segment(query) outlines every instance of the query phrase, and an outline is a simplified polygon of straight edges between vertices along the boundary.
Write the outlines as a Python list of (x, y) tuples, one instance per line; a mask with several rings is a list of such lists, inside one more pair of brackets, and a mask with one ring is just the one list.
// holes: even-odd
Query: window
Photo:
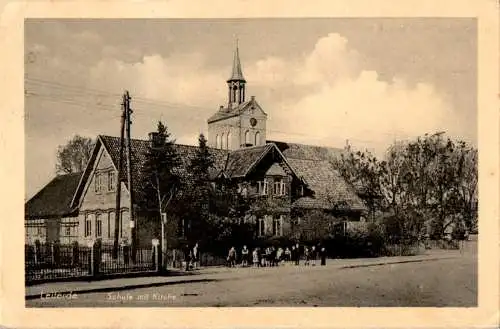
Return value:
[(69, 225), (65, 227), (65, 235), (67, 236), (71, 236), (71, 225), (70, 227)]
[(114, 191), (116, 187), (115, 176), (115, 172), (111, 171), (112, 172), (108, 172), (108, 191)]
[(282, 234), (282, 224), (283, 220), (282, 215), (278, 215), (273, 218), (273, 235), (276, 236), (281, 236)]
[(97, 214), (96, 219), (96, 237), (101, 237), (102, 235), (102, 214)]
[(37, 235), (39, 235), (39, 236), (43, 234), (42, 232), (43, 230), (42, 231), (42, 226), (38, 226), (37, 229)]
[(257, 132), (255, 134), (255, 141), (254, 145), (260, 145), (260, 134), (261, 133)]
[(264, 219), (260, 219), (259, 222), (259, 234), (260, 236), (264, 236), (265, 234), (265, 221)]
[(95, 181), (95, 191), (96, 193), (100, 193), (102, 190), (102, 174), (98, 173), (96, 173), (94, 177)]
[(219, 149), (220, 147), (220, 136), (218, 135), (216, 135), (216, 148)]
[(258, 193), (261, 195), (267, 195), (268, 191), (268, 184), (267, 180), (263, 180), (265, 181), (259, 181), (258, 184)]
[(91, 214), (87, 214), (86, 216), (85, 223), (85, 237), (87, 237), (91, 236), (92, 232), (92, 221)]
[(226, 145), (227, 149), (231, 149), (231, 133), (229, 132), (228, 131)]
[(245, 133), (245, 146), (251, 144), (250, 136), (250, 132), (247, 130)]
[(225, 135), (224, 132), (221, 136), (221, 149), (225, 149), (226, 147), (226, 142)]
[(112, 227), (114, 227), (115, 215), (115, 213), (113, 212), (109, 212), (108, 215), (108, 221), (107, 225), (108, 231), (108, 238), (111, 238), (112, 234), (114, 234), (114, 232), (112, 232)]
[(286, 184), (284, 180), (282, 179), (276, 179), (274, 183), (274, 194), (283, 196), (287, 194), (286, 191)]
[(276, 179), (274, 183), (274, 194), (277, 195), (285, 195), (285, 183), (283, 179)]

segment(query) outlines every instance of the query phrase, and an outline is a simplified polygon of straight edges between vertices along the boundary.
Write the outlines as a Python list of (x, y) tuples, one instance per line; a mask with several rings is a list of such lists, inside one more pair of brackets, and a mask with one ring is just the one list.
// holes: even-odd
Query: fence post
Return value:
[(40, 251), (39, 243), (40, 245), (39, 240), (36, 240), (34, 246), (34, 258), (35, 264), (37, 264), (39, 259), (39, 249)]
[(52, 267), (55, 263), (55, 259), (54, 246), (54, 242), (51, 242), (50, 244), (51, 258), (50, 256), (51, 262)]
[(90, 255), (89, 260), (90, 264), (89, 265), (89, 269), (90, 273), (88, 273), (92, 276), (94, 276), (94, 243), (91, 239), (88, 243), (88, 247), (90, 248)]
[(157, 239), (152, 239), (153, 256), (153, 260), (156, 272), (159, 272), (159, 254), (158, 250), (159, 240)]
[(72, 255), (72, 259), (73, 263), (72, 265), (76, 267), (79, 263), (79, 246), (77, 241), (75, 241), (73, 242)]
[(101, 246), (101, 241), (100, 239), (96, 239), (94, 243), (94, 254), (95, 252), (94, 259), (94, 276), (98, 276), (100, 271), (99, 267), (101, 262), (101, 254), (102, 250)]

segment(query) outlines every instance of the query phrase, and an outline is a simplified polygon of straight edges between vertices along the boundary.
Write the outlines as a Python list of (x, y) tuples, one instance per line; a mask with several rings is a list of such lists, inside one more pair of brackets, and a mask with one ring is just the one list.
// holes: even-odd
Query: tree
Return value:
[[(442, 133), (422, 136), (408, 142), (400, 142), (389, 146), (384, 161), (379, 161), (367, 152), (355, 152), (349, 146), (344, 154), (334, 164), (346, 181), (357, 187), (373, 215), (377, 209), (385, 213), (383, 222), (389, 235), (394, 239), (409, 241), (419, 238), (424, 232), (426, 224), (434, 238), (441, 239), (449, 225), (460, 225), (463, 221), (469, 231), (473, 230), (477, 222), (477, 150), (464, 142), (442, 137)], [(366, 195), (379, 195), (383, 198), (366, 198)]]
[(167, 208), (176, 195), (176, 192), (180, 190), (181, 180), (176, 169), (180, 166), (180, 161), (177, 153), (174, 147), (175, 140), (170, 139), (171, 136), (166, 127), (160, 120), (157, 127), (157, 132), (152, 136), (152, 140), (147, 152), (145, 162), (142, 170), (142, 174), (146, 183), (142, 192), (142, 202), (141, 207), (145, 210), (156, 212), (159, 216), (161, 223), (161, 239), (162, 261), (162, 269), (166, 262), (166, 258), (167, 244), (165, 230)]
[(382, 169), (380, 163), (375, 156), (369, 152), (353, 151), (350, 145), (347, 145), (340, 158), (333, 161), (332, 164), (339, 172), (346, 182), (353, 186), (357, 192), (363, 199), (369, 210), (370, 215), (373, 219), (375, 213), (382, 208), (380, 202), (382, 194), (380, 182), (381, 172)]
[(332, 215), (322, 210), (310, 210), (301, 216), (301, 221), (294, 226), (294, 235), (300, 239), (300, 241), (315, 242), (319, 242), (327, 238), (335, 233), (335, 229), (336, 225), (341, 221)]
[(478, 154), (477, 149), (469, 146), (463, 142), (459, 142), (458, 150), (460, 155), (458, 165), (459, 166), (458, 173), (459, 178), (457, 181), (458, 196), (459, 204), (457, 208), (461, 210), (461, 211), (466, 229), (470, 232), (477, 232), (478, 202), (478, 192), (477, 188), (478, 178)]
[(198, 139), (199, 145), (190, 161), (188, 168), (188, 175), (190, 182), (189, 186), (186, 186), (185, 200), (189, 204), (187, 217), (190, 219), (191, 229), (188, 233), (190, 240), (197, 240), (204, 239), (205, 234), (209, 224), (209, 209), (210, 199), (213, 195), (213, 188), (211, 184), (210, 170), (214, 169), (214, 158), (207, 146), (207, 141), (204, 135), (200, 134)]
[(65, 174), (83, 172), (90, 158), (94, 145), (92, 139), (85, 137), (75, 135), (64, 145), (60, 145), (57, 150), (56, 172), (59, 174)]

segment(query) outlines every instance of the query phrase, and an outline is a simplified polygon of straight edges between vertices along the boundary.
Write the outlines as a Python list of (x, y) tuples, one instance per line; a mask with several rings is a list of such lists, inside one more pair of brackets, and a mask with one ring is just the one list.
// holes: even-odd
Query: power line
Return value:
[[(45, 87), (59, 91), (73, 93), (69, 95), (50, 94), (48, 95), (26, 91), (26, 97), (34, 96), (44, 98), (53, 101), (86, 108), (88, 111), (91, 108), (98, 108), (105, 111), (112, 111), (116, 112), (118, 108), (118, 104), (107, 104), (100, 100), (96, 102), (89, 102), (87, 97), (85, 104), (77, 102), (73, 97), (85, 97), (86, 94), (94, 97), (107, 98), (118, 98), (121, 94), (93, 88), (73, 85), (69, 85), (57, 82), (36, 78), (26, 77), (25, 82), (33, 87)], [(163, 109), (190, 109), (207, 111), (205, 107), (176, 103), (138, 96), (134, 96), (134, 102), (137, 106), (133, 108), (140, 108), (147, 105), (148, 109), (155, 107)], [(276, 130), (271, 129), (267, 129), (267, 132), (271, 132), (283, 134), (323, 139), (323, 136), (317, 136), (310, 134)], [(377, 132), (378, 135), (385, 135), (389, 136), (402, 135), (407, 136), (407, 133), (397, 132), (387, 133), (381, 132)], [(192, 118), (205, 119), (205, 113), (193, 112), (190, 114)], [(366, 143), (377, 143), (374, 141), (350, 138), (350, 140)], [(143, 111), (135, 115), (151, 117), (151, 114)], [(182, 113), (176, 114), (170, 113), (169, 118), (176, 118), (182, 116)], [(362, 129), (362, 131), (369, 132), (373, 132), (373, 130), (367, 129)], [(337, 128), (345, 126), (338, 125), (336, 126), (331, 126), (331, 128)], [(163, 116), (164, 113), (157, 113)]]

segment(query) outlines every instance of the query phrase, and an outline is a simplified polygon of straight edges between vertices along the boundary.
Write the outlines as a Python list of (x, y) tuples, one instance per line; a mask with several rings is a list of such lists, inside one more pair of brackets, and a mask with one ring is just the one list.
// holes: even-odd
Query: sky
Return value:
[(121, 95), (128, 89), (132, 98), (132, 138), (147, 138), (148, 132), (155, 130), (158, 120), (165, 122), (178, 143), (196, 145), (199, 133), (207, 133), (207, 118), (227, 102), (226, 80), (230, 77), (233, 52), (237, 38), (244, 76), (247, 81), (247, 97), (253, 95), (268, 115), (267, 139), (336, 147), (343, 147), (347, 140), (354, 148), (371, 150), (380, 156), (392, 142), (442, 130), (450, 136), (477, 145), (477, 29), (475, 19), (424, 18), (385, 19), (379, 18), (293, 18), (253, 19), (159, 19), (43, 20), (29, 19), (25, 21), (25, 198), (31, 197), (54, 177), (57, 146), (65, 144), (74, 134), (94, 138), (99, 134), (119, 136)]

